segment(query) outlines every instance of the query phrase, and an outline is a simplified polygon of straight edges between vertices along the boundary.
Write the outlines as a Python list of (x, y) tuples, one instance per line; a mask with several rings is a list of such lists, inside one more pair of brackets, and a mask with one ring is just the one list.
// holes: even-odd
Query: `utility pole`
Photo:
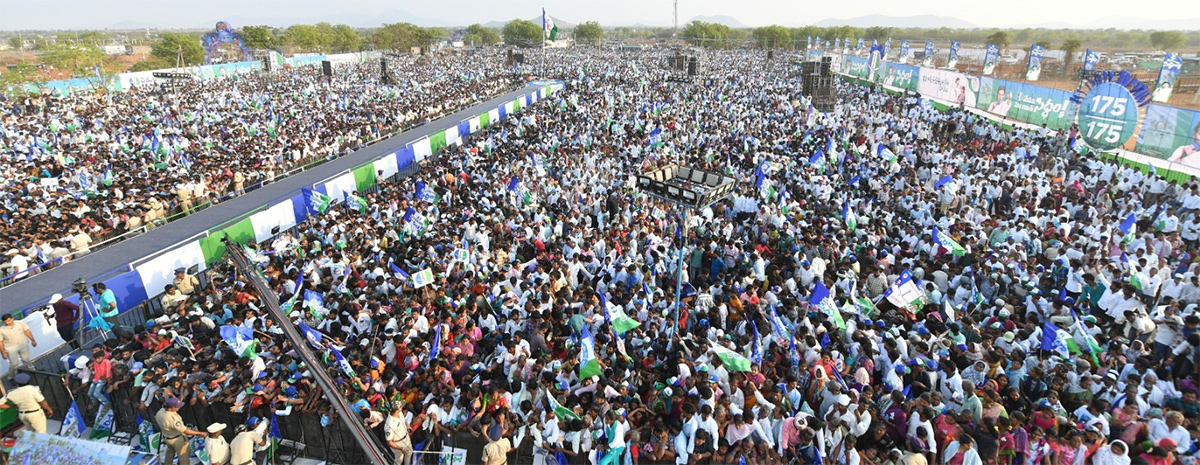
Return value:
[(678, 26), (678, 0), (674, 0), (673, 3), (674, 7), (673, 22), (673, 32), (672, 36), (673, 38), (677, 36)]

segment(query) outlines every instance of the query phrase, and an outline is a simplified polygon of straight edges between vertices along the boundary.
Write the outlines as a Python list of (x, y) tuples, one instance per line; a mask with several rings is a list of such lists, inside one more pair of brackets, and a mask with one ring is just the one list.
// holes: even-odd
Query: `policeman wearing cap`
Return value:
[(14, 377), (14, 381), (19, 387), (11, 391), (7, 395), (0, 399), (0, 409), (18, 408), (18, 417), (25, 427), (38, 433), (46, 433), (46, 417), (53, 414), (53, 410), (46, 401), (39, 387), (30, 385), (30, 375), (26, 373), (19, 373)]
[(179, 268), (175, 269), (175, 277), (172, 283), (178, 291), (185, 295), (192, 295), (199, 286), (199, 280), (194, 276), (186, 273), (186, 268)]
[(187, 436), (207, 435), (205, 432), (190, 429), (185, 426), (177, 410), (185, 404), (176, 397), (171, 397), (166, 402), (164, 408), (157, 413), (155, 419), (163, 435), (163, 441), (167, 446), (162, 463), (167, 464), (173, 464), (177, 455), (179, 459), (179, 465), (190, 465), (189, 442)]
[(248, 429), (239, 433), (234, 439), (230, 445), (230, 463), (233, 465), (254, 465), (254, 455), (256, 446), (261, 446), (266, 444), (266, 429), (269, 423), (265, 421), (259, 421), (259, 417), (251, 417), (247, 423)]
[(212, 465), (225, 465), (229, 463), (230, 455), (230, 449), (229, 445), (222, 435), (227, 425), (220, 423), (213, 423), (207, 427), (208, 436), (205, 442), (205, 449)]

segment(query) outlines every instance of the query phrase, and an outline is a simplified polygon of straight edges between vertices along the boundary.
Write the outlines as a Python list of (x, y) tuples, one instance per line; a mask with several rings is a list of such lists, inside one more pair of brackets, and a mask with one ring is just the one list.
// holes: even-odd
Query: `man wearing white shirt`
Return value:
[(1184, 418), (1183, 414), (1177, 411), (1170, 411), (1165, 416), (1165, 420), (1156, 418), (1151, 420), (1149, 434), (1151, 439), (1156, 442), (1164, 438), (1170, 438), (1176, 442), (1176, 453), (1181, 454), (1187, 454), (1191, 446), (1191, 436), (1187, 429), (1181, 426)]

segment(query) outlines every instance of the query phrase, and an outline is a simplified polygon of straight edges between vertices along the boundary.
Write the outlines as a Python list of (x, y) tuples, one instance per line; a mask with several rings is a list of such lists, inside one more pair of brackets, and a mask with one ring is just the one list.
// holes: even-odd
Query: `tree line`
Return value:
[[(850, 40), (853, 45), (861, 37), (867, 46), (874, 40), (882, 44), (890, 38), (894, 47), (898, 47), (901, 40), (909, 40), (912, 47), (923, 47), (925, 40), (940, 42), (939, 48), (947, 48), (950, 41), (976, 45), (996, 44), (1002, 47), (1040, 44), (1048, 48), (1077, 50), (1082, 46), (1107, 50), (1143, 50), (1150, 49), (1179, 52), (1200, 50), (1200, 31), (1155, 31), (1104, 29), (1090, 30), (1068, 29), (979, 29), (856, 27), (848, 26), (821, 27), (811, 26), (792, 28), (776, 25), (747, 29), (733, 29), (721, 24), (692, 21), (679, 30), (680, 37), (693, 45), (716, 47), (726, 47), (752, 43), (760, 47), (800, 49), (807, 45), (809, 38), (830, 42)], [(610, 36), (624, 38), (671, 38), (671, 28), (644, 29), (635, 31), (628, 28), (618, 28), (610, 32)]]

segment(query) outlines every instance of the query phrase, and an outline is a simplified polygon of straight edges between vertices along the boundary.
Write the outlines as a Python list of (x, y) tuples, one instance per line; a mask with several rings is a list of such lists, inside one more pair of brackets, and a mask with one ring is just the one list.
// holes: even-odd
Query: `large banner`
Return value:
[(923, 66), (928, 67), (932, 66), (933, 64), (934, 44), (930, 41), (926, 41), (925, 50), (925, 54), (923, 62)]
[(1152, 100), (1156, 102), (1168, 102), (1170, 98), (1175, 82), (1181, 70), (1182, 64), (1182, 57), (1176, 53), (1166, 53), (1158, 78), (1156, 82)]
[(1065, 91), (1023, 83), (983, 77), (980, 81), (976, 108), (1001, 116), (1036, 125), (1044, 125), (1049, 128), (1057, 130), (1069, 128), (1073, 123), (1077, 105), (1071, 101), (1072, 93)]
[(984, 75), (992, 75), (997, 64), (999, 48), (996, 44), (988, 44), (986, 50), (982, 73)]
[(49, 464), (126, 465), (130, 452), (130, 446), (34, 432), (27, 429), (18, 433), (9, 457), (10, 463), (39, 465)]
[(872, 45), (868, 53), (868, 80), (872, 81), (876, 81), (876, 74), (883, 56), (883, 47), (878, 44), (877, 41), (873, 40)]
[(869, 62), (867, 58), (851, 56), (845, 56), (843, 60), (843, 73), (862, 79), (868, 79), (869, 75)]
[(1037, 81), (1039, 77), (1042, 66), (1042, 58), (1046, 49), (1040, 45), (1034, 44), (1031, 49), (1027, 67), (1026, 80), (1033, 81)]
[(1090, 48), (1086, 50), (1084, 58), (1084, 71), (1090, 71), (1094, 70), (1099, 61), (1099, 54), (1095, 53)]
[(885, 62), (881, 64), (879, 73), (877, 75), (879, 83), (888, 86), (904, 89), (910, 91), (917, 91), (918, 76), (920, 72), (920, 68), (916, 66), (889, 62)]
[(901, 43), (900, 52), (898, 60), (900, 64), (906, 64), (908, 61), (910, 49), (910, 43), (906, 40), (902, 40)]
[(920, 69), (917, 91), (925, 96), (951, 102), (955, 105), (970, 107), (976, 107), (977, 95), (981, 78), (956, 72), (926, 68)]
[(1137, 152), (1200, 168), (1200, 112), (1155, 104), (1151, 104), (1146, 111), (1136, 147)]
[(952, 69), (956, 67), (958, 59), (958, 54), (960, 46), (960, 43), (956, 41), (952, 41), (950, 46), (949, 55), (948, 61), (946, 67)]
[(864, 39), (860, 37), (861, 38), (857, 38), (854, 48), (854, 50), (856, 53), (862, 50), (864, 45)]

